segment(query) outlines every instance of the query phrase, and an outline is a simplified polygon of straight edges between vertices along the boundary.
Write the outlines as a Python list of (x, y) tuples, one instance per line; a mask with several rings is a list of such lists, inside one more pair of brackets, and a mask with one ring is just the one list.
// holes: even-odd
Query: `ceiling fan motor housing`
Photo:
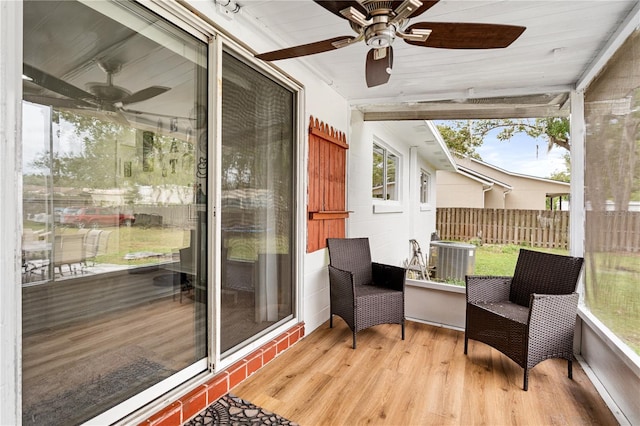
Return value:
[(373, 48), (384, 48), (392, 44), (396, 36), (396, 29), (394, 25), (389, 25), (385, 22), (378, 23), (375, 23), (366, 28), (365, 33), (365, 41), (367, 45)]

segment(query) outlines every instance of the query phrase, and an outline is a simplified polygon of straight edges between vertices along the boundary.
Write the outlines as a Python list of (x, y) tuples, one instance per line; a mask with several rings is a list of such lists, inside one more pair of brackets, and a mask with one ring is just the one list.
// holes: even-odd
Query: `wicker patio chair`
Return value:
[(330, 259), (329, 269), (330, 287), (330, 327), (333, 328), (333, 314), (338, 315), (348, 324), (353, 334), (353, 349), (356, 349), (356, 332), (380, 324), (400, 324), (403, 341), (405, 337), (404, 288), (406, 270), (400, 267), (375, 263), (371, 261), (369, 242), (367, 238), (352, 238), (348, 239), (328, 238), (327, 243)]
[(467, 355), (468, 339), (480, 341), (491, 346), (510, 358), (524, 369), (524, 390), (528, 390), (528, 377), (530, 369), (542, 361), (552, 358), (560, 358), (568, 360), (568, 377), (572, 380), (573, 343), (578, 301), (578, 295), (575, 291), (583, 262), (583, 258), (557, 255), (521, 249), (519, 255), (513, 277), (483, 276), (466, 276), (466, 291), (467, 299), (464, 351)]

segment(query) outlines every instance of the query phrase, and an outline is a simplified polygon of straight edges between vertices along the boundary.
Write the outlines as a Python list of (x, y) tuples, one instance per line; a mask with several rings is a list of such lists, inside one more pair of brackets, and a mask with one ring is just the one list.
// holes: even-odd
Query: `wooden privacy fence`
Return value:
[(436, 229), (441, 239), (467, 241), (478, 239), (483, 243), (490, 244), (505, 244), (528, 245), (535, 247), (558, 248), (568, 248), (569, 234), (569, 211), (529, 210), (499, 209), (457, 208), (437, 208), (436, 219)]
[(640, 252), (640, 211), (586, 211), (586, 220), (587, 226), (585, 236), (585, 242), (588, 249), (593, 252)]

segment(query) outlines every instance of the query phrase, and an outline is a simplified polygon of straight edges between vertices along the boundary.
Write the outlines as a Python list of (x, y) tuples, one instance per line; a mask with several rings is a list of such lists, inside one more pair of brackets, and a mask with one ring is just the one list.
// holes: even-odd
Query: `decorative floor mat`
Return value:
[(236, 425), (240, 426), (249, 425), (269, 425), (298, 426), (298, 424), (269, 411), (257, 406), (234, 395), (229, 393), (219, 399), (200, 413), (190, 421), (184, 424), (187, 426), (221, 426)]

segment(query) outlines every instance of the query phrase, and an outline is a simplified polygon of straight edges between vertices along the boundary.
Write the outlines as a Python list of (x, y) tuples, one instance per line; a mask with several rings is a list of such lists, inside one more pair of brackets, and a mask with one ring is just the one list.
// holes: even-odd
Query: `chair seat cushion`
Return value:
[(366, 297), (376, 295), (383, 295), (392, 293), (396, 293), (402, 295), (401, 291), (392, 290), (387, 288), (374, 286), (375, 285), (355, 285), (355, 297), (357, 298), (362, 297)]
[(490, 312), (521, 324), (528, 324), (529, 308), (507, 301), (502, 302), (475, 302), (473, 305)]

